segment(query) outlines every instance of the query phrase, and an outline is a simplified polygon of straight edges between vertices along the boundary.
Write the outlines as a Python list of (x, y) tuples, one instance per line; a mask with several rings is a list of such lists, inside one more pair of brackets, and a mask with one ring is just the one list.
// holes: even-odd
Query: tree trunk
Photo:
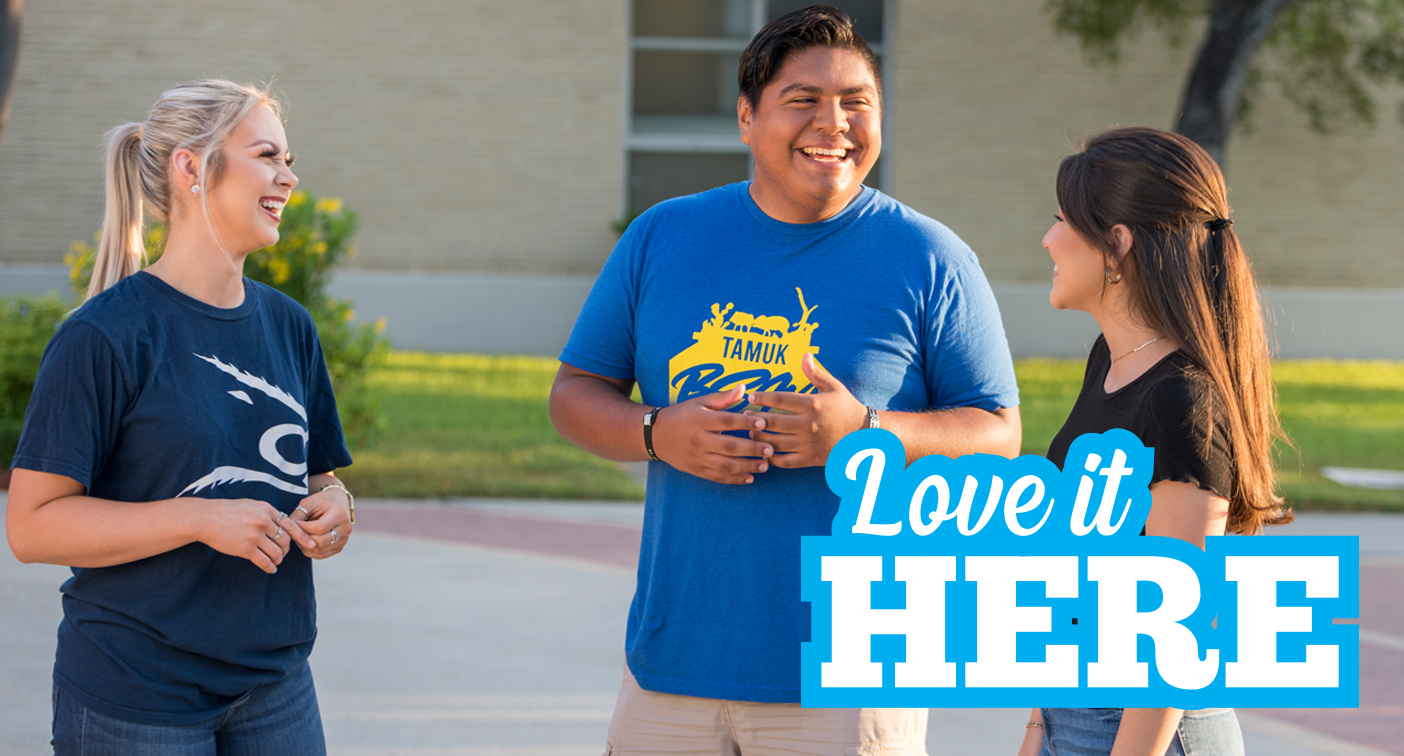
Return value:
[(16, 68), (20, 35), (20, 26), (21, 12), (24, 0), (0, 0), (0, 137), (3, 135), (9, 119), (11, 86)]
[(1187, 83), (1181, 103), (1181, 114), (1175, 130), (1199, 144), (1223, 166), (1225, 148), (1237, 115), (1241, 96), (1251, 60), (1283, 8), (1295, 0), (1212, 0), (1210, 16), (1210, 25)]

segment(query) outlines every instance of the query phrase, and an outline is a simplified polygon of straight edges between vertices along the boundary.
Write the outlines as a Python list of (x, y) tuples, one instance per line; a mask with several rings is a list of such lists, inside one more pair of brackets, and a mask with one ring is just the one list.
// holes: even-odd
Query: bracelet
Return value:
[(868, 428), (880, 428), (879, 421), (878, 410), (874, 407), (868, 406), (866, 407), (868, 414)]
[(655, 461), (662, 461), (655, 452), (652, 441), (652, 431), (662, 407), (656, 407), (643, 417), (643, 434), (646, 450), (650, 458)]
[(1044, 724), (1041, 722), (1037, 722), (1030, 720), (1026, 725), (1026, 729), (1035, 727), (1041, 729), (1046, 729)]
[(355, 524), (355, 514), (354, 497), (346, 487), (340, 484), (334, 483), (322, 487), (317, 493), (320, 493), (333, 488), (341, 490), (345, 493), (348, 499), (350, 519), (351, 524)]

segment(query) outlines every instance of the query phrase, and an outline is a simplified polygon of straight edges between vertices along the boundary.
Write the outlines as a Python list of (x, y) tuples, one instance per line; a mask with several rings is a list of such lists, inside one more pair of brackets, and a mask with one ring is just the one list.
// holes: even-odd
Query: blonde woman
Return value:
[[(1057, 176), (1058, 217), (1042, 241), (1054, 263), (1051, 305), (1091, 313), (1103, 331), (1089, 357), (1082, 390), (1069, 417), (1050, 445), (1049, 460), (1062, 467), (1072, 441), (1084, 434), (1124, 427), (1155, 451), (1146, 534), (1179, 538), (1203, 548), (1208, 535), (1259, 533), (1263, 526), (1288, 522), (1293, 518), (1275, 494), (1271, 442), (1279, 434), (1264, 327), (1252, 270), (1233, 228), (1224, 180), (1216, 163), (1203, 149), (1181, 135), (1148, 128), (1121, 128), (1088, 137), (1079, 152), (1064, 159)], [(1233, 709), (1188, 711), (1164, 708), (1046, 709), (1033, 709), (1019, 756), (1152, 756), (1192, 754), (1242, 755), (1244, 746)]]
[[(320, 716), (307, 660), (317, 631), (310, 560), (338, 554), (351, 533), (355, 506), (332, 472), (350, 463), (315, 328), (307, 312), (286, 296), (240, 275), (247, 254), (277, 242), (281, 210), (297, 182), (276, 102), (266, 91), (221, 80), (200, 80), (163, 93), (145, 122), (122, 125), (109, 134), (105, 218), (88, 300), (62, 326), (46, 350), (16, 456), (7, 512), (7, 536), (20, 561), (69, 565), (53, 680), (54, 744), (56, 754), (324, 754)], [(168, 242), (161, 259), (140, 273), (144, 212), (167, 222)]]

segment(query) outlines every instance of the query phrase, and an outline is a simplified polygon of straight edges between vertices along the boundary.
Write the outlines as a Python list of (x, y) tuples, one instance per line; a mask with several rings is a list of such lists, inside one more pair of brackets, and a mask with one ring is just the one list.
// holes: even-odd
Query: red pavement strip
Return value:
[(588, 560), (631, 569), (637, 566), (641, 533), (640, 527), (505, 513), (457, 506), (428, 503), (375, 505), (358, 508), (356, 526), (370, 532), (420, 537)]
[[(635, 526), (568, 520), (436, 504), (395, 504), (363, 507), (358, 512), (357, 527), (372, 532), (412, 536), (595, 561), (627, 568), (636, 567), (641, 531)], [(1361, 707), (1357, 709), (1252, 709), (1248, 711), (1392, 754), (1404, 755), (1404, 653), (1361, 644)], [(1361, 567), (1362, 626), (1404, 636), (1404, 603), (1397, 599), (1404, 595), (1404, 565)]]
[[(1360, 705), (1359, 709), (1255, 709), (1247, 711), (1288, 722), (1347, 741), (1372, 747), (1384, 752), (1404, 756), (1404, 652), (1377, 647), (1361, 642)], [(1360, 575), (1361, 627), (1404, 637), (1404, 564), (1362, 566)]]

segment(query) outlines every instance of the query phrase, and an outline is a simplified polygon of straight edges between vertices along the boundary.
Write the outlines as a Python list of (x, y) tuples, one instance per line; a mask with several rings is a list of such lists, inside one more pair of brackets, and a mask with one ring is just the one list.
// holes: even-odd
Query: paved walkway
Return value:
[[(331, 753), (352, 756), (598, 756), (619, 680), (625, 614), (630, 599), (642, 511), (640, 505), (518, 502), (474, 500), (437, 503), (363, 501), (354, 541), (341, 557), (316, 565), (321, 632), (313, 659)], [(1283, 532), (1303, 534), (1344, 533), (1362, 535), (1362, 708), (1358, 710), (1258, 710), (1241, 712), (1249, 753), (1276, 756), (1404, 756), (1404, 582), (1404, 515), (1307, 515)], [(64, 567), (24, 565), (0, 555), (0, 756), (47, 754), (49, 677)], [(1014, 753), (1027, 711), (1007, 709), (933, 709), (928, 749), (933, 756)]]

